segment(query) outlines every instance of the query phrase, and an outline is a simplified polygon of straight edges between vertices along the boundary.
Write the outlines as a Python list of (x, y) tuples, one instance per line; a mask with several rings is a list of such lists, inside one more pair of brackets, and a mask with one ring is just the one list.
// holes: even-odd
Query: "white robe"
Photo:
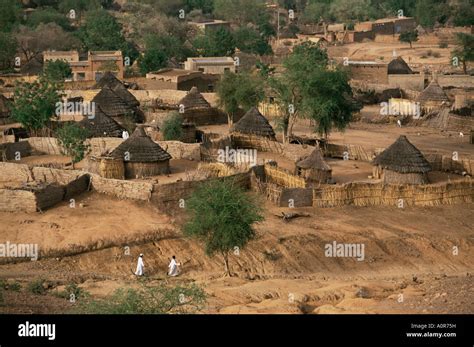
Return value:
[(143, 258), (141, 257), (139, 257), (137, 263), (137, 267), (135, 273), (135, 275), (139, 276), (143, 276), (144, 272), (144, 265)]
[(181, 264), (177, 263), (175, 259), (172, 259), (168, 267), (169, 267), (169, 270), (168, 275), (171, 276), (177, 276), (178, 274), (178, 265), (180, 265)]
[(129, 134), (128, 131), (123, 131), (122, 134), (122, 138), (124, 139), (128, 139), (129, 138)]

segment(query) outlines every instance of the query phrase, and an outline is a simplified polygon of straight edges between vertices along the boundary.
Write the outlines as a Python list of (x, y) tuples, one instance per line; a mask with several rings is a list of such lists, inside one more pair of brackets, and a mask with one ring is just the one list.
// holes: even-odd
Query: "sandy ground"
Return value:
[[(103, 297), (119, 287), (136, 285), (136, 280), (130, 276), (138, 254), (144, 252), (149, 283), (165, 281), (170, 283), (195, 282), (204, 288), (208, 295), (208, 302), (203, 312), (216, 313), (340, 313), (474, 312), (473, 280), (469, 273), (474, 265), (473, 250), (474, 234), (472, 227), (474, 212), (471, 205), (465, 205), (402, 209), (382, 207), (374, 208), (347, 207), (335, 209), (296, 209), (311, 214), (309, 218), (300, 218), (286, 224), (275, 216), (283, 210), (266, 204), (266, 220), (257, 226), (257, 238), (237, 254), (231, 254), (231, 267), (236, 277), (222, 278), (223, 266), (220, 257), (206, 257), (200, 244), (182, 236), (179, 226), (182, 221), (182, 213), (177, 211), (173, 218), (165, 216), (151, 207), (128, 201), (116, 201), (98, 194), (88, 193), (82, 199), (88, 205), (82, 209), (72, 209), (67, 206), (59, 206), (42, 214), (1, 213), (2, 239), (12, 242), (39, 242), (45, 246), (66, 246), (71, 242), (87, 245), (99, 239), (108, 239), (130, 234), (132, 240), (147, 231), (161, 228), (166, 231), (158, 235), (153, 242), (124, 244), (130, 246), (130, 255), (125, 255), (123, 247), (110, 247), (72, 256), (43, 259), (0, 266), (0, 279), (19, 281), (25, 288), (29, 282), (40, 277), (51, 281), (53, 291), (55, 287), (75, 282), (94, 296)], [(75, 307), (51, 295), (36, 297), (24, 290), (19, 293), (5, 291), (6, 305), (0, 308), (3, 312), (69, 312)], [(363, 262), (352, 258), (333, 258), (324, 256), (324, 246), (332, 241), (365, 244), (365, 256)], [(168, 259), (175, 254), (183, 265), (181, 276), (170, 280), (165, 277)], [(459, 254), (453, 255), (455, 245), (459, 250)]]

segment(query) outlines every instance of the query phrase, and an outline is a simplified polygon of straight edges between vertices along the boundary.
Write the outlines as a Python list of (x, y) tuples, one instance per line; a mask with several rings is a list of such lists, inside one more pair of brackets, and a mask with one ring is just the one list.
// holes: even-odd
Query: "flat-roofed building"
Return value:
[(152, 80), (168, 85), (167, 89), (172, 89), (189, 91), (192, 87), (196, 87), (199, 92), (214, 92), (217, 83), (221, 75), (204, 73), (200, 71), (192, 71), (180, 69), (166, 68), (155, 72), (150, 72), (146, 74), (146, 78)]
[(198, 28), (202, 33), (207, 34), (222, 28), (228, 30), (230, 30), (230, 22), (225, 21), (216, 19), (217, 20), (207, 20), (195, 22), (192, 21), (187, 23), (190, 25)]
[(231, 57), (192, 57), (187, 59), (184, 64), (185, 70), (196, 71), (200, 71), (204, 73), (215, 74), (223, 74), (227, 71), (236, 73), (236, 65), (234, 59)]

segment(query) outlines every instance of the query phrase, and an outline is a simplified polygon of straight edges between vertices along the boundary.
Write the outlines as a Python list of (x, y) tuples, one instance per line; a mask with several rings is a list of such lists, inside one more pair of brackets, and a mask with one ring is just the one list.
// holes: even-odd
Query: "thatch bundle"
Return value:
[(388, 74), (413, 74), (413, 72), (406, 62), (404, 61), (402, 57), (399, 56), (391, 61), (388, 65)]
[(91, 119), (87, 116), (83, 117), (85, 118), (78, 123), (89, 131), (89, 137), (121, 137), (123, 132), (125, 129), (114, 120), (110, 117), (109, 117), (102, 111), (100, 106), (97, 106), (95, 113), (94, 118)]
[(401, 135), (395, 142), (376, 157), (373, 161), (374, 165), (379, 165), (383, 170), (384, 183), (402, 183), (413, 184), (428, 183), (426, 173), (431, 171), (431, 166), (420, 151), (412, 144), (408, 140), (405, 136)]
[(307, 157), (302, 160), (298, 161), (295, 165), (295, 174), (299, 176), (304, 178), (309, 181), (313, 181), (325, 183), (331, 179), (332, 173), (332, 168), (328, 165), (324, 159), (320, 149), (316, 147), (311, 154)]
[(144, 177), (157, 175), (165, 173), (169, 173), (169, 160), (171, 159), (171, 155), (163, 149), (148, 136), (146, 134), (143, 127), (139, 126), (130, 137), (111, 152), (110, 157), (119, 158), (125, 161), (125, 174), (126, 178)]
[(264, 167), (265, 176), (267, 182), (274, 183), (280, 186), (287, 188), (305, 188), (306, 184), (305, 179), (294, 175), (281, 168), (279, 168), (276, 166), (266, 164)]
[(230, 130), (231, 133), (243, 134), (248, 135), (254, 135), (269, 138), (275, 141), (275, 133), (272, 127), (269, 122), (259, 111), (256, 107), (252, 107), (237, 123), (235, 123)]

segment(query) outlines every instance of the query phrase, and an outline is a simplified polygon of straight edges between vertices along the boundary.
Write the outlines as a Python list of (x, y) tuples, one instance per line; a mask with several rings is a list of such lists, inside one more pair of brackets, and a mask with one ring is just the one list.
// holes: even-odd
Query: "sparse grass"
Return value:
[(140, 289), (124, 288), (119, 288), (111, 295), (105, 299), (85, 300), (80, 303), (78, 310), (81, 313), (98, 314), (154, 314), (177, 313), (192, 313), (201, 310), (206, 300), (205, 292), (199, 287), (194, 284), (189, 285), (178, 285), (174, 287), (169, 287), (162, 285), (154, 287), (143, 285)]
[(75, 283), (71, 283), (67, 285), (63, 291), (58, 291), (54, 292), (54, 295), (60, 298), (69, 299), (73, 298), (76, 299), (74, 300), (87, 298), (91, 295), (86, 291), (85, 291), (81, 288), (79, 288)]
[(446, 42), (440, 42), (439, 44), (439, 48), (444, 48), (442, 49), (447, 48), (448, 48), (448, 43)]
[(17, 281), (10, 283), (4, 280), (0, 280), (0, 289), (5, 290), (9, 290), (17, 292), (21, 290), (21, 284)]
[(34, 281), (29, 283), (28, 286), (28, 291), (36, 295), (44, 295), (46, 292), (46, 290), (43, 285), (44, 281), (43, 279), (38, 279)]

